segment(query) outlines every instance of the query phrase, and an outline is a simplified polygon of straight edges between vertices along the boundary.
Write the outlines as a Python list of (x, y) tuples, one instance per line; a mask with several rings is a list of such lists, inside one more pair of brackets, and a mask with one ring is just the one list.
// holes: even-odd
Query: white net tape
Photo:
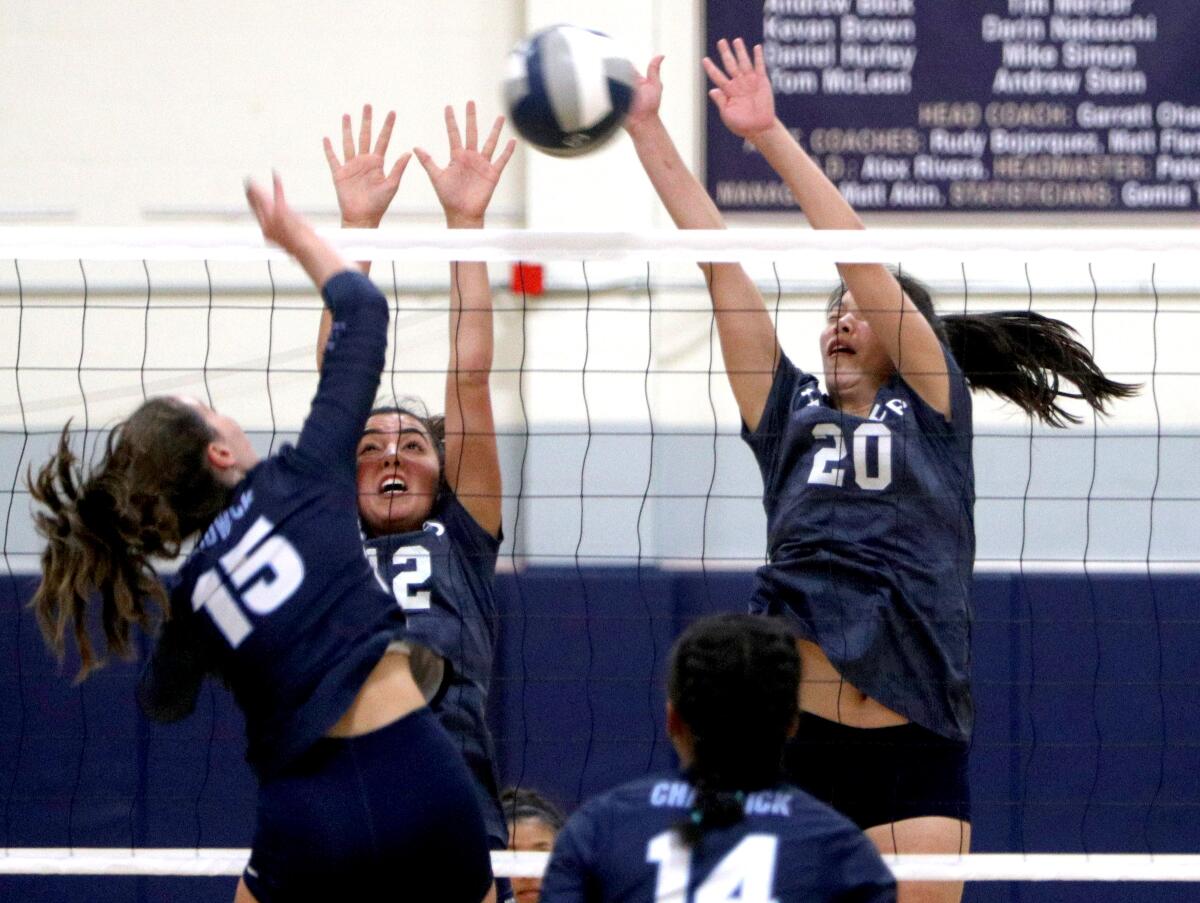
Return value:
[[(863, 262), (904, 260), (907, 266), (930, 260), (943, 263), (947, 257), (1000, 255), (1008, 262), (1036, 256), (1048, 259), (1116, 262), (1126, 260), (1193, 263), (1200, 248), (1200, 232), (1194, 229), (875, 229), (867, 231), (821, 231), (773, 228), (769, 229), (620, 232), (583, 232), (508, 230), (463, 231), (319, 230), (353, 259), (443, 261), (468, 259), (493, 261), (664, 260), (767, 261), (800, 255), (806, 262)], [(257, 230), (235, 227), (188, 229), (0, 227), (0, 257), (27, 260), (243, 260), (284, 259), (284, 251), (266, 247)]]
[[(882, 857), (899, 881), (1077, 881), (1200, 882), (1200, 855), (1086, 854), (977, 854), (963, 855), (895, 854)], [(187, 849), (29, 848), (9, 850), (0, 854), (0, 875), (64, 875), (220, 877), (241, 875), (249, 856), (249, 849)], [(495, 875), (505, 877), (537, 877), (544, 871), (549, 853), (517, 853), (504, 851), (491, 854)]]

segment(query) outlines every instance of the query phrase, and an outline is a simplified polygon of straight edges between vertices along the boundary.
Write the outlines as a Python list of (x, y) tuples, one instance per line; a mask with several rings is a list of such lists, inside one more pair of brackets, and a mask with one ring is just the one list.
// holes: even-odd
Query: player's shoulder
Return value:
[(612, 817), (623, 818), (632, 812), (656, 808), (669, 796), (672, 788), (681, 805), (689, 805), (683, 801), (691, 791), (691, 786), (679, 776), (663, 775), (639, 778), (610, 788), (591, 797), (580, 806), (572, 816), (572, 820), (582, 821), (607, 819)]

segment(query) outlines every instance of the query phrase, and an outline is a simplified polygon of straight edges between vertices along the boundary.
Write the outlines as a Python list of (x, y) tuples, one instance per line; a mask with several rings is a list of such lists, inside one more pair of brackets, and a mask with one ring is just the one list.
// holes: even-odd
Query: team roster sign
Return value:
[[(743, 36), (749, 44), (762, 43), (779, 116), (854, 206), (862, 210), (1043, 211), (1175, 211), (1200, 209), (1200, 0), (707, 0), (707, 54), (714, 57), (717, 38)], [(727, 131), (710, 104), (707, 121), (707, 183), (720, 208), (728, 210), (784, 210), (795, 206), (789, 192), (754, 149)]]

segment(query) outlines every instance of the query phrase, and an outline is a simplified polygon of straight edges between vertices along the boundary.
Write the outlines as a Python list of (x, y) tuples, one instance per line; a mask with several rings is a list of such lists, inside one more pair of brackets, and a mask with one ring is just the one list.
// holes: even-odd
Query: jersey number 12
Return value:
[[(431, 608), (431, 591), (426, 584), (432, 574), (432, 561), (428, 549), (419, 545), (410, 545), (397, 548), (392, 557), (392, 565), (396, 570), (392, 580), (391, 593), (405, 611), (423, 611)], [(365, 549), (369, 563), (378, 576), (378, 550), (372, 546)]]

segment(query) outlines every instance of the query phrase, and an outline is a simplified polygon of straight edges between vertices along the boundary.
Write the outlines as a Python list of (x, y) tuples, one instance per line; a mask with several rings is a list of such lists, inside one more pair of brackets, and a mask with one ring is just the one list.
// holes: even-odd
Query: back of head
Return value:
[(671, 660), (668, 693), (673, 708), (692, 733), (694, 759), (688, 774), (696, 790), (696, 800), (689, 817), (680, 827), (686, 842), (693, 843), (708, 829), (734, 823), (743, 817), (744, 793), (773, 786), (780, 781), (783, 747), (797, 720), (800, 661), (793, 637), (780, 623), (770, 618), (739, 614), (726, 614), (698, 620), (685, 631), (675, 645)]
[(80, 679), (99, 664), (88, 633), (87, 603), (97, 591), (101, 600), (100, 616), (107, 651), (128, 656), (130, 626), (148, 624), (147, 598), (165, 604), (165, 595), (150, 560), (177, 556), (183, 541), (206, 525), (227, 504), (228, 494), (206, 462), (206, 449), (214, 434), (196, 409), (174, 399), (158, 398), (148, 401), (111, 431), (101, 456), (85, 474), (70, 445), (70, 424), (63, 429), (55, 455), (28, 481), (33, 499), (43, 507), (35, 513), (35, 528), (47, 540), (41, 561), (43, 579), (31, 602), (47, 643), (61, 657), (68, 625), (73, 629), (81, 660)]

